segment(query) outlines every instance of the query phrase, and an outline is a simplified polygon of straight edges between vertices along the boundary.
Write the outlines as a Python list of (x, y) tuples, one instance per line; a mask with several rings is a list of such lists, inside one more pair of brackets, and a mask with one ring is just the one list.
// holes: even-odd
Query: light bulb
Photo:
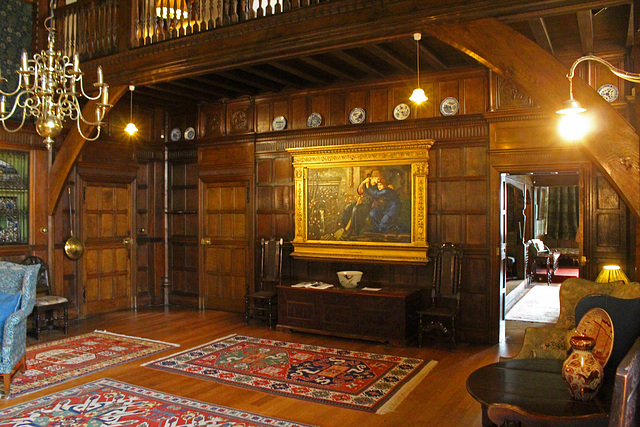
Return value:
[(137, 132), (138, 130), (134, 123), (128, 123), (124, 130), (131, 136)]
[(427, 100), (429, 100), (428, 99), (424, 92), (421, 88), (416, 88), (413, 92), (410, 98), (409, 99), (419, 104)]
[(591, 124), (588, 118), (585, 114), (567, 114), (562, 116), (559, 122), (559, 127), (558, 129), (561, 136), (568, 141), (576, 141), (582, 139), (591, 129)]

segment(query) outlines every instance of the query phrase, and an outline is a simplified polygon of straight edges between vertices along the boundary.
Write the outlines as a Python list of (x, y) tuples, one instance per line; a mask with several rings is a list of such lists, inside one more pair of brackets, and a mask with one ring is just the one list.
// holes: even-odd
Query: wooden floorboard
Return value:
[[(0, 400), (0, 408), (6, 407), (100, 378), (106, 377), (194, 399), (266, 415), (322, 426), (481, 426), (480, 405), (466, 392), (465, 381), (469, 374), (479, 367), (497, 361), (499, 357), (513, 355), (520, 347), (523, 327), (532, 325), (519, 322), (508, 322), (509, 337), (504, 344), (491, 346), (459, 344), (453, 353), (444, 348), (433, 347), (419, 348), (415, 346), (400, 348), (368, 341), (344, 339), (303, 333), (289, 333), (273, 331), (260, 324), (245, 326), (241, 314), (173, 307), (169, 308), (146, 308), (116, 312), (74, 322), (70, 326), (70, 336), (98, 330), (165, 341), (180, 344), (180, 348), (168, 351), (79, 378), (41, 391), (16, 398)], [(438, 364), (401, 403), (393, 413), (379, 415), (274, 395), (141, 367), (141, 363), (187, 349), (233, 333), (369, 352), (381, 353), (437, 360)], [(58, 331), (43, 332), (42, 342), (63, 338), (63, 334)], [(32, 345), (37, 342), (30, 337), (27, 345)]]

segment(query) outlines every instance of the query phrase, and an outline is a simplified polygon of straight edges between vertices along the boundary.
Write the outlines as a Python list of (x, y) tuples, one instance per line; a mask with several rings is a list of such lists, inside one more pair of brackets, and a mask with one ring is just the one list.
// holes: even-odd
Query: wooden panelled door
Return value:
[(83, 294), (81, 298), (81, 312), (83, 317), (131, 307), (133, 280), (131, 264), (133, 245), (132, 237), (131, 194), (131, 184), (112, 184), (85, 182), (82, 189), (82, 197), (81, 212), (83, 220), (82, 234), (85, 242), (85, 253), (82, 258), (82, 276)]
[(249, 197), (250, 181), (203, 182), (203, 205), (201, 217), (202, 271), (200, 278), (200, 307), (237, 312), (244, 312), (244, 299), (252, 270), (251, 219)]

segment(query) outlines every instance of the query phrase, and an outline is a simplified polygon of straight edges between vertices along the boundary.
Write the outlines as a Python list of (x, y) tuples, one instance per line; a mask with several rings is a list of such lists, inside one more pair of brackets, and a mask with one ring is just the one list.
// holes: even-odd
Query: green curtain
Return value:
[(553, 239), (575, 240), (578, 228), (579, 218), (579, 190), (578, 186), (554, 186), (549, 187), (548, 200), (548, 218), (547, 235)]

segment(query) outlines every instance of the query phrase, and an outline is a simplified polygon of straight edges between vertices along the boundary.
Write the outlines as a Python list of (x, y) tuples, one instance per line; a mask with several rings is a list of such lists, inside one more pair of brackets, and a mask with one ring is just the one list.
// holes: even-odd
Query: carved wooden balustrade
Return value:
[(215, 29), (221, 27), (285, 12), (314, 5), (329, 0), (86, 0), (78, 0), (78, 2), (56, 8), (55, 14), (60, 48), (67, 54), (77, 51), (84, 60), (96, 58), (121, 52), (133, 48)]

